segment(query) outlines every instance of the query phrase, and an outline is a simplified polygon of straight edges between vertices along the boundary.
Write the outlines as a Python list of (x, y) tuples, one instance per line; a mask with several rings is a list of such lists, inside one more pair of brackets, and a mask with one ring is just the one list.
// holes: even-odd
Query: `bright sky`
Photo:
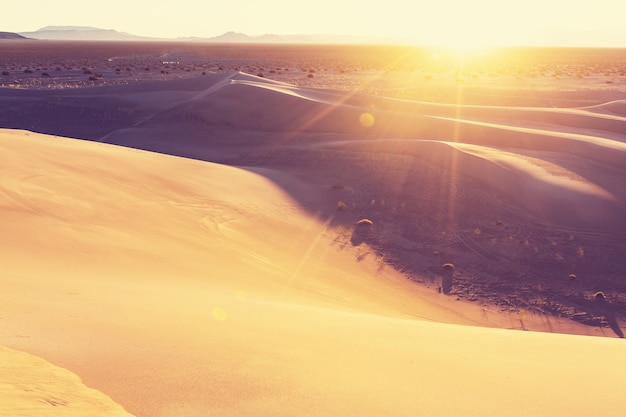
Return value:
[(231, 30), (255, 36), (268, 33), (287, 34), (319, 34), (360, 35), (409, 39), (419, 44), (443, 44), (455, 46), (469, 46), (490, 44), (559, 45), (584, 46), (626, 46), (626, 25), (623, 18), (626, 7), (624, 0), (575, 1), (571, 0), (383, 0), (377, 1), (355, 0), (229, 0), (173, 0), (169, 1), (125, 0), (88, 1), (82, 0), (28, 0), (24, 2), (11, 1), (3, 5), (0, 17), (0, 31), (22, 32), (35, 30), (47, 25), (75, 25), (114, 29), (138, 35), (161, 37), (212, 37)]

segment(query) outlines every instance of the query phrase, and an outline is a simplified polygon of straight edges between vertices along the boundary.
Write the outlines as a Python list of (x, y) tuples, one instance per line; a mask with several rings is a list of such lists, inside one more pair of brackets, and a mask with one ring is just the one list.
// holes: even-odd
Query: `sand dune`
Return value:
[[(623, 186), (626, 159), (624, 136), (626, 121), (619, 115), (620, 101), (608, 100), (616, 95), (608, 90), (605, 104), (581, 108), (541, 108), (443, 104), (385, 98), (348, 91), (299, 87), (240, 72), (234, 72), (188, 79), (80, 89), (76, 91), (11, 91), (2, 99), (23, 110), (8, 118), (5, 125), (43, 132), (78, 137), (181, 156), (236, 165), (274, 167), (321, 186), (349, 180), (353, 194), (328, 196), (325, 208), (315, 208), (327, 221), (351, 224), (355, 215), (375, 217), (385, 240), (414, 242), (408, 248), (424, 248), (424, 253), (442, 252), (445, 247), (468, 249), (482, 259), (465, 259), (470, 264), (505, 258), (512, 263), (493, 270), (494, 279), (502, 275), (502, 268), (523, 279), (554, 280), (578, 272), (605, 281), (586, 284), (584, 290), (570, 288), (585, 305), (595, 289), (623, 290), (618, 268), (610, 267), (622, 249), (626, 223), (621, 214), (626, 207), (626, 192)], [(516, 233), (494, 230), (477, 238), (462, 235), (494, 228), (488, 225), (503, 224), (504, 217)], [(37, 97), (41, 119), (29, 117), (30, 96)], [(524, 247), (505, 249), (495, 244), (500, 239), (520, 242)], [(336, 212), (337, 203), (348, 203), (353, 217)], [(400, 268), (414, 261), (401, 251), (392, 256), (402, 258)], [(378, 175), (355, 176), (365, 163), (371, 165), (365, 169)], [(440, 267), (431, 258), (418, 272)], [(372, 201), (393, 201), (386, 206), (371, 207)], [(484, 267), (473, 266), (473, 275), (486, 273)], [(87, 116), (73, 117), (77, 110), (86, 108)], [(430, 224), (418, 224), (416, 218), (431, 219)], [(450, 258), (464, 258), (456, 249)], [(594, 91), (596, 100), (603, 97), (601, 92)], [(422, 199), (416, 190), (431, 196)], [(577, 305), (578, 311), (590, 308)], [(378, 168), (389, 165), (393, 170)]]
[[(523, 320), (532, 327), (533, 316), (506, 316), (484, 307), (447, 300), (380, 265), (366, 247), (341, 246), (325, 224), (306, 213), (316, 206), (325, 188), (302, 182), (273, 170), (251, 171), (83, 141), (5, 130), (0, 135), (3, 278), (1, 343), (40, 355), (79, 374), (89, 386), (100, 389), (137, 416), (219, 415), (433, 415), (590, 415), (618, 413), (625, 372), (621, 340), (509, 331), (435, 323), (441, 322), (515, 328)], [(274, 183), (300, 191), (290, 196)], [(309, 200), (308, 211), (301, 204), (306, 195)]]
[[(626, 225), (621, 219), (621, 213), (626, 207), (626, 197), (620, 180), (626, 161), (626, 146), (621, 135), (615, 140), (615, 133), (623, 133), (626, 128), (626, 120), (574, 109), (497, 108), (490, 106), (460, 106), (405, 102), (342, 92), (299, 88), (245, 74), (234, 74), (228, 82), (222, 79), (205, 93), (158, 114), (134, 128), (115, 132), (105, 137), (103, 141), (202, 158), (220, 158), (219, 149), (241, 147), (239, 139), (244, 138), (250, 147), (297, 143), (317, 143), (340, 142), (353, 139), (383, 140), (376, 152), (409, 152), (449, 169), (453, 159), (459, 175), (476, 177), (486, 182), (486, 186), (504, 192), (507, 198), (513, 197), (533, 211), (546, 216), (546, 220), (569, 226), (617, 228), (623, 232)], [(433, 147), (432, 141), (457, 142), (456, 150), (473, 149), (469, 144), (483, 146), (480, 158), (488, 163), (464, 166), (443, 146)], [(583, 170), (570, 161), (563, 167), (563, 155), (610, 165), (619, 170), (612, 179), (601, 178), (592, 170)], [(177, 129), (190, 130), (194, 130), (185, 138), (172, 139)], [(392, 147), (389, 139), (409, 138), (427, 142), (422, 144), (394, 141)], [(373, 125), (365, 126), (359, 121), (363, 114), (371, 115)], [(561, 216), (566, 207), (577, 207), (569, 216)], [(567, 132), (583, 128), (587, 129), (584, 134)], [(550, 173), (540, 165), (555, 167)], [(502, 161), (505, 155), (509, 162), (506, 168)], [(250, 136), (261, 137), (261, 141), (254, 141)], [(599, 132), (595, 136), (590, 134), (590, 129)]]
[[(623, 100), (579, 108), (542, 108), (444, 104), (392, 99), (345, 91), (299, 87), (239, 72), (187, 79), (60, 91), (2, 91), (1, 127), (0, 136), (0, 246), (3, 290), (0, 294), (0, 344), (34, 354), (71, 371), (137, 416), (272, 415), (515, 416), (618, 415), (626, 373), (620, 339), (515, 331), (519, 329), (585, 335), (623, 336), (624, 288), (626, 125)], [(21, 382), (50, 367), (32, 357), (1, 349), (0, 363), (20, 359), (0, 381), (11, 397), (0, 397), (0, 414), (28, 407), (24, 415), (35, 415), (49, 395), (77, 386), (76, 378), (59, 379), (34, 397), (20, 398)], [(90, 412), (124, 413), (94, 391), (86, 392)], [(456, 265), (452, 295), (439, 294), (444, 261)], [(373, 227), (359, 229), (354, 223), (361, 218), (373, 219)], [(605, 302), (593, 298), (600, 289), (608, 294)]]
[(0, 414), (4, 416), (17, 416), (24, 417), (50, 415), (69, 417), (76, 416), (82, 417), (87, 416), (108, 416), (131, 417), (120, 406), (112, 402), (110, 398), (95, 390), (86, 388), (77, 376), (61, 368), (54, 366), (43, 360), (27, 354), (2, 347), (0, 347)]
[(603, 104), (592, 106), (585, 108), (586, 110), (599, 113), (612, 115), (620, 117), (626, 117), (626, 100), (615, 100)]

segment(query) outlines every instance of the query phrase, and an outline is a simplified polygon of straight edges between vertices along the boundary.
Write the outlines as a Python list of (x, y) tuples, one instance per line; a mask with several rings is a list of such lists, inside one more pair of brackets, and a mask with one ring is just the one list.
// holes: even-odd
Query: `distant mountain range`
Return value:
[(19, 34), (11, 32), (0, 32), (0, 40), (14, 40), (29, 39)]
[(353, 36), (311, 35), (285, 35), (267, 34), (260, 36), (250, 36), (246, 34), (231, 31), (215, 37), (194, 37), (164, 38), (144, 37), (114, 30), (79, 26), (48, 26), (32, 32), (21, 32), (13, 35), (42, 40), (90, 40), (113, 41), (177, 41), (223, 43), (380, 43), (389, 42), (389, 39), (373, 38)]
[(176, 40), (187, 41), (209, 42), (222, 43), (382, 43), (394, 41), (391, 39), (369, 37), (351, 36), (325, 35), (295, 35), (297, 34), (289, 35), (267, 34), (259, 36), (252, 36), (242, 33), (230, 31), (216, 37), (204, 38), (193, 37), (183, 38), (179, 38)]
[(44, 40), (91, 40), (114, 41), (128, 41), (155, 40), (155, 38), (151, 38), (134, 35), (110, 29), (103, 29), (91, 27), (73, 26), (47, 26), (32, 32), (19, 32), (20, 35), (30, 38)]

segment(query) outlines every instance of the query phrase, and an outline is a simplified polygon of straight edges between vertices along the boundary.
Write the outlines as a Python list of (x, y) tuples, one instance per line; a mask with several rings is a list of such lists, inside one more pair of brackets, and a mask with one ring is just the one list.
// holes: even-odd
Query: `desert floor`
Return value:
[[(626, 204), (626, 53), (622, 50), (507, 50), (464, 56), (448, 51), (383, 47), (205, 46), (187, 44), (47, 43), (0, 43), (0, 159), (0, 219), (3, 272), (0, 299), (0, 344), (41, 357), (78, 375), (88, 386), (99, 390), (137, 416), (264, 415), (591, 415), (616, 413), (625, 370), (621, 356), (626, 300), (626, 221), (623, 215)], [(0, 403), (10, 414), (39, 415), (24, 397), (28, 383), (9, 380), (11, 400)], [(35, 403), (81, 416), (82, 409), (45, 386)], [(57, 369), (31, 357), (21, 356), (22, 382), (39, 369)], [(99, 413), (124, 412), (98, 392), (86, 390)], [(1, 350), (0, 364), (10, 363), (9, 355), (27, 355)], [(53, 387), (75, 387), (61, 381)]]

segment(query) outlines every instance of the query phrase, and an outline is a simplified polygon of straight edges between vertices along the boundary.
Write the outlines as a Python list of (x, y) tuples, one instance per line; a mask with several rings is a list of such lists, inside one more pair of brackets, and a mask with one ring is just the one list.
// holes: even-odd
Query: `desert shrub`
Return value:
[(369, 219), (365, 218), (359, 219), (356, 223), (357, 226), (373, 226), (373, 221)]
[(24, 73), (31, 74), (34, 72), (32, 69), (27, 68), (27, 69), (24, 70)]
[(10, 72), (8, 71), (3, 71), (2, 74), (4, 76), (9, 76), (10, 74)]
[(93, 71), (92, 71), (88, 69), (83, 69), (83, 74), (87, 75), (92, 74), (93, 74)]
[(98, 79), (98, 77), (94, 75), (90, 75), (88, 78), (89, 81), (97, 81)]
[(260, 77), (264, 77), (264, 74), (261, 72), (260, 72), (256, 74), (258, 75), (256, 76)]
[(604, 301), (606, 298), (605, 292), (599, 291), (594, 294), (594, 298), (599, 301)]
[(453, 287), (454, 275), (454, 265), (451, 263), (447, 263), (442, 266), (444, 272), (442, 275), (442, 281), (441, 289), (443, 293), (447, 295), (451, 293)]
[(569, 278), (571, 281), (575, 281), (577, 278), (578, 277), (574, 274), (570, 274), (569, 277)]
[(41, 75), (43, 76), (41, 77), (48, 77), (51, 75), (47, 72), (43, 72)]
[(313, 78), (315, 76), (311, 73), (310, 73), (306, 76), (309, 78)]

